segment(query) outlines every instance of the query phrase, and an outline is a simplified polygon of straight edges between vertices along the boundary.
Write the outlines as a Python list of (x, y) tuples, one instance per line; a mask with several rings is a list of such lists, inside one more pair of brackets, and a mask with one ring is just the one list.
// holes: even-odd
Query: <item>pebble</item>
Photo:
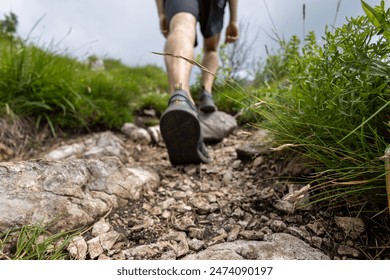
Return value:
[(242, 230), (244, 231), (240, 231), (239, 236), (244, 238), (248, 240), (263, 240), (264, 238), (264, 233), (262, 231), (248, 230)]
[(230, 185), (231, 182), (233, 178), (232, 172), (230, 171), (226, 171), (228, 172), (224, 173), (222, 180), (222, 181), (225, 186)]
[(228, 234), (227, 239), (228, 242), (231, 242), (237, 240), (239, 234), (241, 230), (241, 226), (239, 225), (234, 225)]
[(342, 217), (336, 216), (335, 218), (335, 222), (337, 226), (338, 227), (342, 230), (344, 231), (345, 235), (350, 237), (353, 239), (355, 239), (365, 232), (365, 225), (362, 219), (358, 218), (348, 217)]
[(188, 244), (190, 249), (196, 252), (197, 252), (204, 248), (205, 244), (203, 241), (195, 238), (194, 238), (190, 240), (189, 239)]
[(104, 250), (100, 242), (100, 238), (98, 237), (96, 237), (88, 241), (87, 242), (88, 246), (88, 250), (90, 258), (93, 259), (94, 259), (101, 255), (104, 251)]
[(189, 237), (194, 238), (201, 240), (203, 239), (205, 230), (203, 229), (198, 228), (194, 227), (189, 229)]
[(360, 252), (356, 249), (347, 246), (341, 245), (340, 245), (337, 251), (339, 255), (345, 256), (357, 258), (360, 256)]
[(224, 233), (214, 237), (208, 241), (206, 242), (207, 246), (210, 246), (224, 242), (225, 240), (228, 236), (228, 234), (226, 233)]
[(275, 208), (285, 213), (293, 213), (295, 209), (293, 204), (287, 201), (283, 201), (281, 200), (274, 204), (274, 206)]
[(310, 223), (306, 225), (306, 227), (318, 236), (323, 236), (325, 234), (326, 230), (324, 226), (321, 222), (315, 221)]
[(103, 219), (93, 225), (92, 231), (92, 235), (95, 237), (96, 237), (102, 234), (106, 233), (110, 230), (111, 226), (110, 223), (109, 223)]
[(67, 250), (72, 258), (78, 260), (85, 260), (87, 255), (88, 247), (88, 245), (84, 238), (81, 236), (77, 236), (73, 238), (68, 247)]
[(287, 228), (286, 224), (282, 221), (278, 220), (273, 220), (270, 225), (270, 228), (275, 232), (282, 232)]

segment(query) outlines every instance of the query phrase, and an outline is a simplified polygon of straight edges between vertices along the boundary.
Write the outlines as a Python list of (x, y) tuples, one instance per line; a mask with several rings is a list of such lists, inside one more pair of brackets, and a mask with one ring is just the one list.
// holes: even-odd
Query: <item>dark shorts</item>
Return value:
[(221, 32), (223, 25), (224, 12), (227, 0), (165, 0), (165, 13), (169, 24), (174, 15), (180, 12), (186, 12), (194, 15), (199, 23), (202, 34), (205, 38), (209, 38)]

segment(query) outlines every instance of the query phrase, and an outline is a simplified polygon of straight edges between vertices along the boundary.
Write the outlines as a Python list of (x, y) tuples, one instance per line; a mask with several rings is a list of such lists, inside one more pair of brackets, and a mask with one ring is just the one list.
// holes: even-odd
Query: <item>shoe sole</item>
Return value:
[(167, 148), (170, 161), (172, 165), (191, 164), (208, 163), (209, 159), (202, 154), (199, 150), (198, 145), (201, 134), (201, 130), (199, 121), (195, 113), (183, 106), (178, 105), (168, 108), (167, 110), (162, 116), (160, 122), (160, 128), (162, 136)]

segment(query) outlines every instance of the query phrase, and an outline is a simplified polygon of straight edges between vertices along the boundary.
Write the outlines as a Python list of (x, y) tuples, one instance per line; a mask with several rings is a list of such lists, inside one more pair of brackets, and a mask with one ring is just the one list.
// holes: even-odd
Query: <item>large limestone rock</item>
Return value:
[(275, 233), (266, 241), (250, 241), (242, 240), (214, 245), (207, 248), (207, 249), (196, 254), (188, 255), (182, 259), (187, 260), (242, 260), (246, 259), (261, 260), (292, 260), (296, 259), (303, 260), (320, 260), (329, 259), (326, 255), (299, 239), (291, 235), (283, 233)]
[(122, 207), (132, 199), (139, 199), (143, 193), (158, 186), (159, 182), (159, 176), (154, 172), (138, 168), (128, 168), (116, 157), (108, 157), (100, 159), (79, 159), (68, 161), (35, 160), (19, 162), (0, 163), (0, 231), (22, 225), (48, 222), (57, 219), (53, 226), (55, 230), (83, 227), (92, 223), (95, 219), (104, 215), (112, 208)]
[(203, 136), (205, 142), (219, 142), (228, 136), (229, 136), (232, 131), (238, 127), (236, 119), (232, 116), (228, 114), (221, 111), (217, 111), (210, 114), (206, 114), (200, 113), (199, 118), (201, 124), (201, 128)]

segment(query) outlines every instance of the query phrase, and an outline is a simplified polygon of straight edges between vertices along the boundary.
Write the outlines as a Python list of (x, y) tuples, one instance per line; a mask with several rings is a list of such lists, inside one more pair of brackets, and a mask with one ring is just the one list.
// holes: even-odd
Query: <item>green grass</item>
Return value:
[[(302, 49), (296, 36), (288, 42), (281, 42), (283, 51), (281, 60), (289, 73), (281, 75), (273, 75), (279, 79), (263, 81), (278, 83), (277, 91), (270, 94), (271, 98), (257, 97), (264, 104), (254, 110), (265, 120), (261, 125), (272, 131), (277, 145), (289, 144), (290, 149), (316, 161), (314, 177), (308, 179), (314, 186), (313, 201), (327, 200), (339, 204), (351, 205), (368, 208), (374, 203), (386, 207), (385, 180), (384, 164), (381, 158), (390, 140), (390, 104), (389, 63), (390, 47), (389, 40), (379, 28), (373, 24), (367, 16), (349, 19), (347, 24), (334, 30), (327, 29), (323, 38), (324, 44), (318, 45), (314, 33), (309, 34)], [(386, 22), (390, 21), (390, 12), (383, 9)], [(271, 77), (265, 74), (260, 77)]]
[(54, 234), (48, 231), (47, 225), (38, 225), (32, 226), (24, 226), (20, 228), (12, 229), (0, 234), (0, 259), (7, 260), (59, 260), (68, 259), (69, 257), (66, 249), (71, 241), (78, 233), (75, 231), (67, 231)]
[[(58, 129), (67, 130), (119, 129), (126, 122), (133, 120), (136, 108), (141, 108), (145, 106), (156, 105), (161, 109), (163, 100), (167, 100), (166, 95), (162, 94), (168, 89), (168, 82), (164, 71), (157, 66), (127, 67), (117, 60), (105, 60), (106, 71), (93, 71), (86, 65), (64, 54), (59, 54), (52, 50), (52, 46), (42, 47), (37, 47), (14, 37), (0, 36), (0, 116), (11, 113), (21, 117), (28, 117), (34, 119), (37, 127), (48, 124), (54, 136)], [(150, 102), (155, 99), (156, 103)]]

